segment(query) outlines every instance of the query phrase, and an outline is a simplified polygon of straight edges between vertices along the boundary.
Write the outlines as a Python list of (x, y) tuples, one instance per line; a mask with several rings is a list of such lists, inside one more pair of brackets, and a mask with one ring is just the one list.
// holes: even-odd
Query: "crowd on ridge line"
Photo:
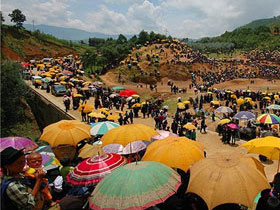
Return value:
[[(94, 186), (84, 187), (75, 187), (67, 183), (66, 176), (75, 166), (84, 159), (78, 158), (61, 160), (62, 167), (56, 168), (47, 169), (42, 164), (42, 157), (40, 153), (34, 152), (24, 153), (23, 150), (19, 150), (9, 147), (1, 151), (1, 167), (3, 171), (1, 178), (1, 209), (21, 209), (25, 210), (38, 209), (46, 209), (53, 210), (58, 209), (73, 210), (82, 209), (86, 210), (89, 209), (88, 203), (88, 199), (94, 189)], [(197, 195), (190, 193), (185, 194), (188, 187), (190, 175), (190, 171), (185, 172), (179, 169), (176, 169), (181, 178), (182, 183), (176, 193), (170, 197), (164, 202), (152, 207), (147, 208), (146, 210), (172, 210), (208, 210), (206, 203)], [(274, 210), (280, 208), (280, 173), (277, 173), (271, 183), (272, 189), (263, 190), (257, 205), (256, 210)], [(215, 208), (215, 210), (246, 210), (248, 207), (237, 204), (224, 204)], [(82, 142), (79, 146), (80, 149), (86, 142)], [(141, 158), (141, 152), (136, 158)]]

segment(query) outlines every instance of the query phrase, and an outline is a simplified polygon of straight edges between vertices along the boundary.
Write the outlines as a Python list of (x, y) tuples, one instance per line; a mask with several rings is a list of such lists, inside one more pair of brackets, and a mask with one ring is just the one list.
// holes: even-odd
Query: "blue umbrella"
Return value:
[(107, 121), (103, 122), (99, 122), (91, 124), (91, 129), (90, 131), (91, 135), (95, 136), (96, 135), (103, 135), (108, 131), (112, 129), (121, 126), (118, 124), (113, 122)]
[(233, 118), (235, 119), (242, 120), (247, 120), (245, 121), (256, 119), (256, 117), (252, 112), (246, 111), (240, 111), (242, 112), (237, 112), (239, 113), (235, 114)]

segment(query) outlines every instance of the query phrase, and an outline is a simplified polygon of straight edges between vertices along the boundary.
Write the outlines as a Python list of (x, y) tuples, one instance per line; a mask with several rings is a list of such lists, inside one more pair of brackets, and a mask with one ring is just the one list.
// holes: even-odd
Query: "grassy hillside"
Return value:
[(276, 25), (280, 25), (280, 16), (278, 16), (276, 17), (264, 19), (261, 19), (253, 21), (250, 23), (243, 26), (241, 27), (244, 28), (249, 28), (253, 29), (261, 26), (267, 26)]
[(33, 59), (35, 58), (40, 59), (44, 57), (49, 57), (62, 56), (70, 54), (78, 54), (83, 53), (89, 46), (76, 43), (72, 43), (71, 41), (61, 40), (53, 36), (42, 33), (38, 31), (33, 32), (23, 29), (17, 29), (12, 26), (3, 25), (1, 28), (1, 60), (16, 60), (20, 61)]

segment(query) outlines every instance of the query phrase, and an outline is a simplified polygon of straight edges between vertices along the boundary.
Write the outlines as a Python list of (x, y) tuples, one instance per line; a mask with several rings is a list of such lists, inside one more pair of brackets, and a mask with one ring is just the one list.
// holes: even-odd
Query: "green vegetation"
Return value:
[[(127, 57), (131, 53), (133, 48), (139, 48), (144, 45), (150, 42), (153, 42), (167, 38), (163, 35), (152, 32), (149, 33), (144, 31), (141, 31), (138, 36), (134, 36), (128, 40), (124, 35), (120, 34), (117, 40), (110, 38), (106, 39), (96, 38), (89, 38), (89, 45), (94, 49), (89, 49), (82, 54), (82, 60), (86, 68), (93, 66), (103, 67), (101, 73), (105, 73), (107, 69), (108, 69), (119, 64), (119, 62)], [(170, 36), (169, 39), (173, 39)], [(97, 68), (98, 70), (101, 68)], [(94, 68), (89, 68), (92, 69)]]
[(253, 21), (250, 23), (243, 26), (242, 25), (242, 29), (243, 27), (245, 28), (249, 28), (253, 29), (261, 26), (265, 26), (278, 25), (280, 24), (280, 16), (278, 16), (276, 17), (264, 19), (261, 19)]
[(22, 68), (18, 63), (12, 62), (6, 62), (1, 65), (1, 136), (6, 136), (10, 134), (11, 130), (16, 124), (24, 122), (26, 120), (25, 113), (24, 102), (24, 97), (28, 94), (27, 87), (22, 78), (20, 73)]

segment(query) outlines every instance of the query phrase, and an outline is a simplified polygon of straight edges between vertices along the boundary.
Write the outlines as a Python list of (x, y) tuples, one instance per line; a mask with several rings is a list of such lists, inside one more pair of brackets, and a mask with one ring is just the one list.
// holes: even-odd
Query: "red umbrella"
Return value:
[(128, 90), (121, 91), (119, 94), (119, 96), (123, 96), (127, 97), (131, 96), (135, 94), (137, 94), (137, 92), (133, 90), (127, 89)]
[(92, 157), (85, 160), (76, 166), (67, 176), (67, 182), (73, 185), (78, 186), (93, 186), (103, 179), (106, 175), (110, 173), (115, 169), (127, 163), (127, 160), (122, 156), (117, 154), (109, 153)]
[(25, 68), (29, 66), (30, 66), (30, 64), (26, 62), (22, 62), (21, 65), (22, 66)]

